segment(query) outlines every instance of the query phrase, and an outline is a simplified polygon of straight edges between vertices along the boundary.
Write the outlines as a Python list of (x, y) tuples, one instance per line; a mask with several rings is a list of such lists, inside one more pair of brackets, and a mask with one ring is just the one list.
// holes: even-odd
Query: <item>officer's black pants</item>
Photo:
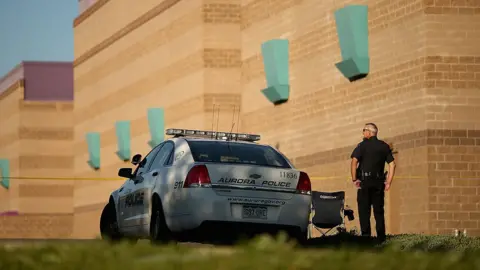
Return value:
[(359, 218), (362, 236), (371, 236), (371, 227), (370, 222), (371, 212), (371, 208), (373, 205), (373, 210), (376, 226), (377, 237), (383, 239), (385, 238), (385, 229), (384, 206), (384, 196), (385, 192), (384, 190), (385, 186), (382, 184), (380, 185), (366, 186), (362, 186), (357, 192), (357, 199), (359, 215)]

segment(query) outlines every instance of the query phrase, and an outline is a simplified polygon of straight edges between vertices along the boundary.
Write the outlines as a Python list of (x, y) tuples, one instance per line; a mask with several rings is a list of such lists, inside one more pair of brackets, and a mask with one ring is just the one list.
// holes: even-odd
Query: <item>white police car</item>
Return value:
[(274, 230), (284, 230), (301, 242), (306, 239), (309, 220), (311, 199), (311, 184), (308, 174), (295, 169), (286, 157), (270, 146), (255, 143), (260, 139), (260, 135), (179, 129), (168, 129), (165, 134), (174, 135), (157, 146), (142, 159), (138, 154), (133, 157), (132, 163), (138, 167), (134, 172), (129, 168), (121, 168), (117, 174), (128, 179), (121, 187), (111, 193), (109, 200), (102, 213), (100, 221), (100, 230), (103, 238), (114, 239), (128, 238), (139, 239), (150, 239), (154, 241), (169, 241), (194, 229), (214, 229), (209, 232), (217, 233), (221, 230), (256, 229), (260, 232)]

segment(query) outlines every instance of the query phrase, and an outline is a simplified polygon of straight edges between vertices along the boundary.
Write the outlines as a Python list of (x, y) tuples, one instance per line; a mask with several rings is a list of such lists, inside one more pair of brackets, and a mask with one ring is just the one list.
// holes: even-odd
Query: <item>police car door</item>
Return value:
[(141, 194), (143, 193), (142, 186), (137, 184), (144, 182), (144, 176), (151, 164), (158, 151), (163, 147), (163, 143), (157, 146), (151, 151), (147, 155), (140, 163), (138, 168), (134, 176), (127, 185), (128, 189), (125, 194), (124, 215), (123, 223), (124, 227), (122, 231), (136, 231), (138, 228), (138, 216), (140, 211), (138, 206), (144, 205), (145, 194)]
[(150, 199), (152, 195), (152, 191), (156, 185), (161, 184), (161, 179), (159, 179), (162, 174), (163, 166), (170, 155), (173, 149), (173, 142), (168, 141), (164, 143), (162, 147), (157, 153), (144, 174), (142, 179), (135, 183), (135, 187), (134, 189), (136, 194), (139, 198), (143, 198), (143, 203), (138, 203), (135, 207), (137, 214), (135, 217), (136, 221), (134, 223), (140, 226), (141, 234), (149, 233), (148, 226), (150, 223)]
[(118, 223), (120, 231), (124, 231), (124, 227), (125, 229), (128, 224), (128, 220), (125, 219), (129, 216), (127, 212), (130, 209), (126, 207), (127, 201), (127, 196), (131, 191), (133, 183), (132, 179), (128, 179), (120, 188), (118, 192), (118, 196), (119, 198), (117, 206), (117, 209)]

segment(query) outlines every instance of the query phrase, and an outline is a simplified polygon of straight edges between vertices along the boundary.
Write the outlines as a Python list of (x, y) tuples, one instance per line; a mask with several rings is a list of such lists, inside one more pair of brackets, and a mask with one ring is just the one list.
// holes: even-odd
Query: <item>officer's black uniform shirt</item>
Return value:
[(383, 141), (378, 139), (376, 136), (372, 136), (371, 138), (363, 140), (353, 151), (350, 158), (356, 157), (360, 162), (359, 169), (364, 172), (369, 172), (373, 175), (383, 175), (385, 166), (385, 162), (390, 163), (394, 160), (391, 149), (389, 145)]

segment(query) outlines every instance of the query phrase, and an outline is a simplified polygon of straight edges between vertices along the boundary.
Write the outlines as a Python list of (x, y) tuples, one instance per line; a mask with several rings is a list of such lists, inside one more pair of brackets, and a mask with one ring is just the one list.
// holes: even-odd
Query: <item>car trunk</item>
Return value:
[(263, 199), (290, 199), (296, 191), (297, 183), (300, 176), (300, 172), (293, 169), (289, 169), (273, 167), (244, 164), (210, 164), (206, 164), (208, 170), (212, 186), (216, 193), (221, 196), (240, 197), (245, 197)]

